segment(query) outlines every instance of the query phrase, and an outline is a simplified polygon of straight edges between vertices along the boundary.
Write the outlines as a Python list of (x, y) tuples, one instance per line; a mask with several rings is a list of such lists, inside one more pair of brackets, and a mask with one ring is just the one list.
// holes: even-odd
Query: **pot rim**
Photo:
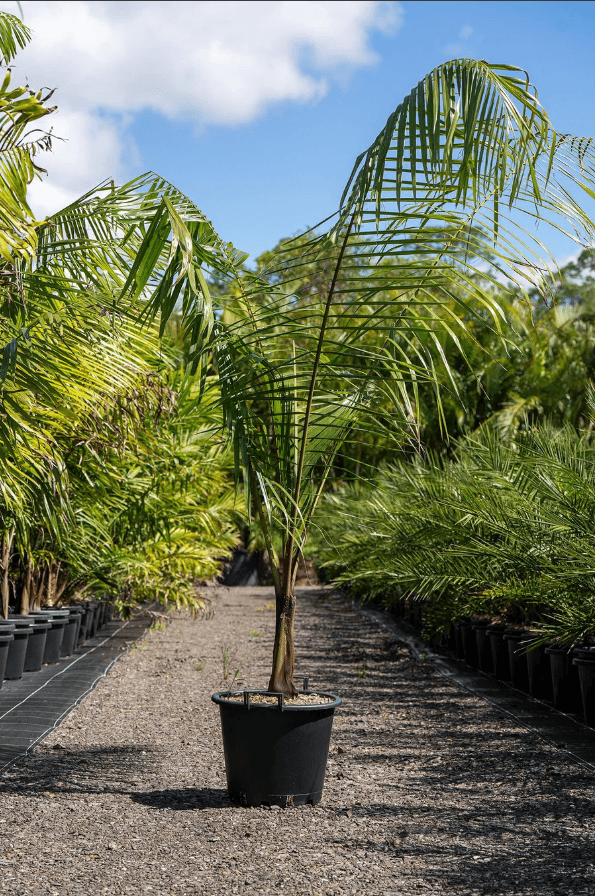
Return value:
[[(279, 694), (263, 689), (248, 688), (235, 691), (227, 689), (215, 692), (211, 696), (211, 700), (218, 705), (245, 707), (245, 703), (237, 700), (226, 699), (228, 695), (237, 696), (242, 696), (246, 693), (255, 695), (280, 696)], [(337, 708), (342, 703), (342, 699), (337, 695), (315, 690), (309, 690), (308, 692), (297, 691), (301, 694), (306, 693), (331, 698), (333, 702), (317, 704), (295, 705), (283, 704), (282, 711), (287, 712), (319, 711)], [(251, 703), (249, 709), (279, 710), (279, 704)]]

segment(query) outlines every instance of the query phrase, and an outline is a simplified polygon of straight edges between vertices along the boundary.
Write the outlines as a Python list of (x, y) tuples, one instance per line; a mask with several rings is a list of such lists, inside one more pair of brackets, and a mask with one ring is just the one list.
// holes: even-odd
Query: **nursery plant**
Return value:
[(418, 609), (428, 636), (450, 629), (450, 623), (479, 614), (532, 629), (535, 643), (553, 641), (572, 646), (595, 633), (595, 605), (593, 539), (595, 450), (590, 430), (580, 433), (567, 426), (557, 429), (548, 423), (519, 432), (508, 444), (493, 427), (486, 427), (461, 442), (452, 461), (433, 456), (385, 468), (374, 483), (346, 486), (341, 493), (326, 496), (317, 518), (316, 555), (334, 578), (364, 600), (379, 598), (389, 607), (400, 602)]
[(397, 107), (372, 145), (357, 158), (336, 215), (271, 258), (268, 268), (253, 274), (241, 270), (230, 257), (230, 294), (217, 311), (208, 345), (220, 382), (224, 419), (234, 450), (236, 475), (258, 520), (272, 565), (276, 597), (276, 627), (269, 690), (290, 697), (296, 694), (294, 633), (296, 567), (332, 465), (342, 445), (379, 431), (397, 441), (415, 440), (420, 386), (431, 385), (439, 416), (441, 412), (441, 379), (456, 396), (456, 382), (444, 346), (450, 339), (462, 351), (463, 336), (471, 331), (469, 321), (477, 317), (505, 342), (499, 294), (525, 295), (537, 289), (546, 298), (555, 288), (555, 267), (535, 234), (534, 224), (563, 228), (587, 244), (593, 234), (593, 224), (576, 199), (592, 195), (592, 164), (588, 142), (557, 135), (522, 70), (463, 58), (449, 62), (429, 73)]

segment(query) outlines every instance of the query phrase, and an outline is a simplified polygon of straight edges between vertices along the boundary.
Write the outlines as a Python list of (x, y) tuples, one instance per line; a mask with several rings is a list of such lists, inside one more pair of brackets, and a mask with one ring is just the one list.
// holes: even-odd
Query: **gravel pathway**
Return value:
[(146, 894), (150, 896), (219, 896), (223, 894), (352, 894), (356, 896), (409, 896), (416, 893), (506, 896), (595, 893), (595, 823), (594, 776), (472, 695), (459, 691), (343, 603), (316, 589), (301, 589), (297, 640), (300, 673), (310, 675), (313, 686), (340, 693), (345, 700), (336, 717), (325, 793), (321, 805), (288, 810), (248, 809), (232, 806), (226, 796), (218, 714), (208, 697), (223, 681), (223, 668), (253, 687), (266, 684), (273, 625), (272, 591), (264, 588), (216, 589), (211, 619), (174, 618), (165, 631), (154, 631), (125, 657), (47, 740), (0, 779), (1, 890), (14, 896)]

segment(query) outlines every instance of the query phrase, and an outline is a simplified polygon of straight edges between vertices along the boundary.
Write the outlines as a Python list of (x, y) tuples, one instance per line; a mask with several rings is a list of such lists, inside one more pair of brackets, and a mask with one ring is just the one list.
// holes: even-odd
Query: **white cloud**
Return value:
[(74, 110), (66, 108), (48, 120), (59, 137), (53, 140), (53, 153), (37, 157), (38, 163), (49, 171), (50, 176), (34, 181), (29, 190), (29, 197), (32, 207), (38, 215), (45, 216), (64, 206), (109, 177), (119, 178), (126, 175), (126, 170), (140, 161), (137, 149), (126, 135), (123, 121), (81, 110)]
[(448, 44), (445, 49), (448, 54), (453, 57), (463, 54), (465, 50), (465, 46), (464, 42), (473, 35), (474, 31), (473, 27), (469, 25), (464, 25), (461, 29), (458, 36), (459, 40), (455, 43)]
[[(378, 60), (369, 43), (372, 31), (393, 32), (401, 25), (401, 8), (397, 3), (330, 0), (292, 0), (179, 2), (112, 2), (73, 0), (26, 0), (22, 4), (25, 22), (34, 30), (33, 43), (16, 59), (15, 77), (27, 75), (32, 86), (57, 86), (56, 101), (61, 109), (52, 122), (56, 133), (69, 138), (67, 143), (55, 145), (54, 157), (48, 161), (53, 187), (41, 185), (34, 187), (35, 200), (48, 212), (57, 195), (72, 198), (108, 173), (119, 177), (126, 169), (131, 148), (125, 125), (134, 114), (147, 109), (168, 118), (195, 122), (199, 126), (214, 124), (234, 126), (249, 123), (279, 102), (312, 103), (326, 94), (333, 79), (359, 67), (373, 64)], [(1, 3), (2, 8), (16, 12), (16, 3)]]

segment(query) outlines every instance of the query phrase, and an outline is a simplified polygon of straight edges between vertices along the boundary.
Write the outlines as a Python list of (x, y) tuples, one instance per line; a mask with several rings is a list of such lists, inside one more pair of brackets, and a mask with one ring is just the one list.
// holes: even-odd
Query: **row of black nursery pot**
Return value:
[(443, 644), (468, 664), (504, 681), (511, 682), (514, 687), (538, 699), (553, 702), (554, 706), (563, 712), (582, 715), (588, 725), (595, 727), (595, 647), (588, 646), (569, 649), (555, 644), (534, 646), (534, 636), (528, 630), (480, 618), (471, 618), (454, 623)]
[(0, 618), (0, 689), (4, 680), (18, 680), (26, 673), (40, 671), (43, 665), (57, 663), (62, 658), (72, 655), (78, 645), (95, 636), (100, 627), (109, 619), (109, 604), (104, 601), (88, 601), (62, 608), (48, 607), (38, 611), (32, 610), (26, 615), (10, 613), (7, 619)]

